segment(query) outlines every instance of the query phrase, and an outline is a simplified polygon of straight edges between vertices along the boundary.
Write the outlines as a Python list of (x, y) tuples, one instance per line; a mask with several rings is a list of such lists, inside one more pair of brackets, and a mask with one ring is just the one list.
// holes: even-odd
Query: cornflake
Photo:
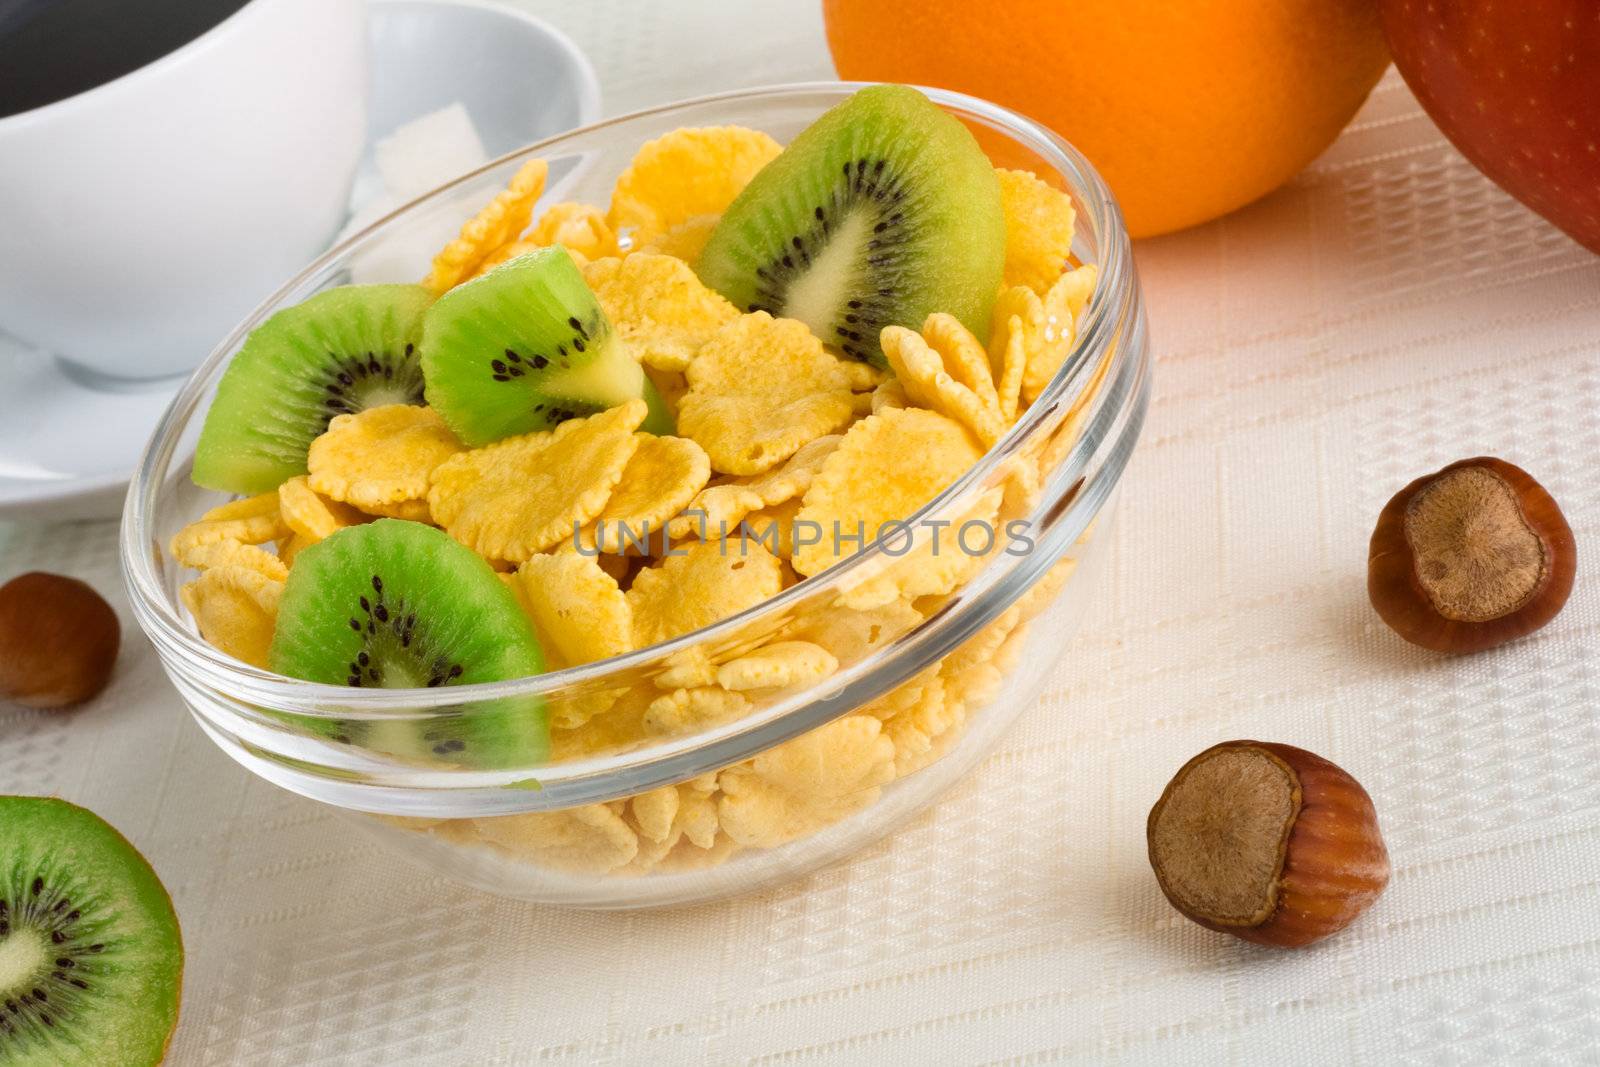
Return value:
[(245, 544), (231, 538), (187, 547), (176, 559), (184, 566), (200, 570), (222, 567), (237, 567), (256, 571), (273, 580), (280, 581), (286, 580), (289, 568), (279, 557), (257, 546)]
[(716, 686), (679, 689), (655, 698), (649, 705), (644, 716), (644, 727), (652, 734), (664, 736), (678, 735), (736, 720), (747, 714), (751, 706), (749, 700), (741, 694), (728, 691)]
[(641, 363), (659, 370), (678, 372), (685, 370), (698, 349), (740, 314), (729, 301), (703, 285), (685, 262), (670, 256), (639, 253), (622, 258), (598, 259), (582, 268), (584, 277), (619, 336), (631, 343)]
[(569, 549), (550, 554), (535, 555), (521, 565), (516, 574), (516, 584), (526, 609), (541, 636), (551, 644), (569, 667), (623, 654), (632, 649), (632, 610), (616, 581), (602, 569), (594, 558)]
[(773, 848), (825, 827), (874, 802), (881, 786), (894, 779), (894, 744), (882, 734), (882, 724), (874, 716), (855, 714), (838, 719), (721, 772), (717, 780), (723, 795), (717, 803), (722, 830), (739, 845)]
[[(537, 242), (521, 238), (516, 238), (507, 242), (491, 252), (477, 264), (464, 281), (470, 281), (487, 274), (495, 268), (520, 256), (546, 247)], [(575, 262), (582, 263), (581, 258), (574, 256)]]
[(284, 521), (280, 510), (278, 490), (227, 503), (208, 511), (196, 522), (178, 531), (169, 544), (169, 554), (181, 561), (185, 555), (202, 546), (228, 540), (249, 545), (259, 545), (288, 537), (291, 531)]
[(881, 336), (882, 348), (901, 385), (908, 402), (944, 414), (968, 427), (985, 447), (993, 444), (1005, 431), (988, 357), (981, 345), (954, 317), (938, 313), (929, 316), (921, 335), (900, 326), (884, 327)]
[(700, 849), (712, 849), (719, 827), (713, 795), (717, 792), (717, 775), (713, 772), (679, 784), (679, 805), (673, 821), (673, 830), (681, 832), (687, 840)]
[(661, 669), (652, 676), (652, 684), (659, 689), (666, 690), (700, 688), (714, 685), (716, 681), (716, 664), (703, 645), (693, 645), (667, 656)]
[(988, 350), (992, 369), (996, 377), (997, 396), (1002, 416), (1008, 423), (1015, 421), (1019, 412), (1022, 382), (1034, 348), (1043, 343), (1045, 324), (1043, 305), (1033, 290), (1023, 285), (1001, 291), (997, 298), (993, 310), (991, 337)]
[(434, 522), (426, 499), (415, 499), (389, 504), (375, 504), (360, 509), (368, 514), (378, 517), (394, 518), (428, 524)]
[(1042, 294), (1052, 286), (1065, 268), (1071, 252), (1075, 214), (1070, 198), (1029, 172), (1001, 169), (996, 172), (999, 179), (1006, 234), (1003, 282), (1006, 286), (1025, 285)]
[(636, 248), (639, 252), (672, 256), (692, 265), (696, 262), (720, 220), (721, 216), (708, 214), (694, 216), (664, 232), (656, 235)]
[(832, 675), (838, 669), (838, 660), (821, 646), (806, 641), (783, 641), (773, 643), (731, 660), (716, 669), (716, 683), (724, 689), (735, 692), (754, 690), (799, 688), (813, 684)]
[(891, 409), (902, 409), (910, 406), (904, 386), (898, 378), (891, 378), (875, 389), (871, 395), (870, 413), (875, 414)]
[(710, 477), (709, 459), (701, 448), (690, 439), (639, 433), (636, 450), (625, 468), (620, 482), (592, 527), (585, 530), (584, 543), (613, 554), (621, 554), (630, 538), (658, 534), (667, 527), (667, 520), (681, 511), (703, 489)]
[(851, 359), (853, 360), (840, 360), (852, 391), (859, 393), (872, 391), (891, 379), (887, 372), (871, 364)]
[(528, 226), (536, 202), (543, 191), (549, 168), (543, 159), (531, 159), (522, 165), (504, 190), (462, 227), (459, 235), (434, 257), (431, 270), (422, 283), (436, 294), (442, 294), (472, 275), (486, 257), (512, 240)]
[(644, 144), (615, 184), (607, 218), (614, 231), (631, 230), (630, 237), (636, 247), (699, 216), (720, 215), (761, 168), (780, 153), (782, 147), (764, 132), (734, 126), (679, 129)]
[[(749, 540), (760, 542), (766, 549), (786, 561), (792, 559), (795, 548), (795, 523), (802, 505), (798, 497), (745, 514), (741, 525), (742, 535)], [(791, 583), (789, 575), (785, 575), (785, 588)]]
[(1021, 392), (1024, 400), (1031, 402), (1043, 391), (1069, 354), (1076, 339), (1077, 324), (1092, 293), (1097, 279), (1097, 267), (1086, 265), (1065, 274), (1051, 287), (1042, 300), (1043, 320), (1042, 334), (1037, 343), (1030, 346), (1029, 362), (1024, 372)]
[(809, 442), (777, 468), (759, 475), (732, 479), (701, 491), (693, 500), (686, 513), (672, 520), (667, 530), (674, 539), (701, 535), (702, 524), (707, 537), (717, 537), (723, 529), (731, 530), (750, 513), (760, 509), (774, 507), (802, 496), (810, 486), (822, 464), (843, 439), (843, 434), (830, 434)]
[(526, 236), (527, 240), (538, 246), (561, 245), (576, 256), (580, 262), (618, 255), (616, 238), (602, 211), (593, 205), (573, 202), (561, 202), (551, 206), (539, 218)]
[(586, 418), (569, 420), (554, 429), (510, 438), (451, 457), (434, 470), (427, 500), (433, 517), (450, 535), (489, 559), (521, 562), (558, 544), (601, 513), (639, 444), (635, 432), (648, 412), (641, 398)]
[(366, 522), (369, 517), (341, 502), (325, 499), (310, 488), (307, 476), (298, 476), (285, 482), (278, 489), (283, 518), (289, 529), (297, 536), (311, 543), (324, 539), (340, 529)]
[(551, 760), (557, 762), (583, 756), (619, 751), (632, 746), (646, 736), (641, 720), (647, 702), (644, 689), (637, 686), (602, 686), (586, 684), (564, 689), (547, 697), (547, 705), (551, 726)]
[(677, 785), (668, 785), (628, 798), (629, 813), (640, 836), (652, 842), (665, 842), (672, 832), (674, 820), (679, 807), (679, 793)]
[(432, 408), (397, 404), (371, 408), (355, 414), (343, 414), (332, 419), (327, 430), (312, 442), (308, 453), (309, 487), (319, 494), (368, 511), (420, 500), (428, 494), (431, 473), (440, 463), (466, 449)]
[(716, 811), (712, 796), (716, 789), (715, 774), (708, 774), (688, 782), (662, 787), (629, 799), (626, 816), (640, 838), (640, 850), (628, 870), (642, 873), (666, 859), (681, 842), (687, 841), (690, 848), (681, 852), (700, 852), (714, 847), (717, 833)]
[(897, 687), (862, 706), (859, 710), (861, 714), (871, 714), (886, 723), (924, 700), (930, 687), (940, 686), (940, 662), (936, 662)]
[(701, 443), (716, 470), (739, 475), (759, 474), (777, 465), (809, 442), (843, 428), (853, 416), (849, 380), (838, 359), (828, 354), (804, 324), (758, 312), (741, 316), (719, 331), (697, 354), (686, 371), (689, 389), (679, 403), (678, 432)]
[(868, 544), (882, 533), (894, 533), (884, 525), (904, 520), (968, 470), (982, 455), (970, 435), (960, 424), (936, 412), (909, 408), (885, 410), (853, 425), (837, 448), (828, 456), (804, 498), (798, 520), (811, 523), (823, 534), (816, 543), (797, 547), (792, 563), (799, 574), (813, 576), (864, 546), (844, 539), (862, 535)]
[(633, 612), (634, 646), (643, 648), (712, 624), (756, 605), (781, 592), (781, 562), (758, 544), (732, 540), (697, 542), (672, 554), (658, 565), (639, 571), (626, 595)]
[(279, 604), (285, 584), (251, 568), (225, 565), (204, 570), (198, 579), (181, 587), (180, 598), (195, 620), (202, 637), (219, 650), (253, 666), (266, 668)]
[(279, 510), (278, 491), (273, 490), (265, 493), (228, 502), (208, 510), (201, 517), (201, 522), (212, 522), (238, 521), (266, 517), (275, 517)]
[(920, 540), (898, 557), (884, 557), (875, 570), (841, 591), (837, 602), (844, 607), (867, 611), (900, 600), (914, 600), (923, 596), (946, 596), (976, 573), (991, 554), (1003, 547), (996, 520), (1004, 489), (998, 485), (983, 492), (965, 513), (935, 534), (934, 529), (919, 532)]
[(316, 542), (296, 534), (291, 534), (278, 543), (278, 556), (286, 566), (292, 568), (295, 560), (300, 552)]
[(960, 703), (947, 700), (943, 678), (936, 676), (919, 689), (917, 699), (885, 721), (884, 734), (895, 747), (895, 767), (897, 776), (907, 775), (926, 766), (943, 754), (940, 742), (960, 728), (965, 721), (965, 707)]
[(638, 849), (638, 837), (619, 814), (603, 803), (561, 810), (476, 819), (477, 832), (483, 840), (517, 857), (529, 859), (552, 868), (579, 873), (605, 873), (623, 866), (633, 859)]

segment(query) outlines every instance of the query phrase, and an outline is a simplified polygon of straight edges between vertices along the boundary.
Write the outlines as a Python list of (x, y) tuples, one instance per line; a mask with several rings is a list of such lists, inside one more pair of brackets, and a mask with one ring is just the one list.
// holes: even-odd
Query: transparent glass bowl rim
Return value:
[[(345, 719), (391, 712), (410, 718), (434, 708), (446, 714), (469, 702), (516, 696), (546, 695), (634, 669), (749, 626), (831, 586), (835, 588), (883, 553), (877, 544), (739, 614), (665, 642), (616, 657), (522, 679), (429, 689), (368, 690), (292, 679), (239, 662), (214, 648), (186, 625), (162, 585), (151, 550), (156, 511), (181, 435), (200, 411), (199, 402), (248, 333), (310, 279), (346, 257), (353, 247), (403, 221), (409, 212), (449, 196), (453, 190), (513, 161), (563, 150), (587, 135), (632, 121), (736, 101), (744, 103), (824, 96), (836, 102), (873, 82), (822, 81), (794, 83), (716, 93), (636, 111), (570, 130), (510, 152), (413, 200), (335, 245), (273, 293), (217, 345), (180, 390), (152, 435), (130, 485), (122, 521), (122, 563), (136, 617), (152, 641), (186, 672), (229, 697), (309, 716)], [(1103, 181), (1079, 151), (1042, 125), (1001, 106), (954, 91), (918, 87), (943, 108), (976, 119), (1023, 145), (1070, 181), (1081, 211), (1091, 214), (1098, 243), (1099, 281), (1083, 314), (1072, 352), (1038, 399), (973, 468), (907, 520), (912, 526), (959, 500), (1030, 440), (1113, 342), (1134, 285), (1131, 251), (1119, 210)], [(1080, 471), (1121, 411), (1102, 404), (1056, 471)], [(1088, 494), (1082, 481), (1056, 478), (1035, 513), (1061, 518), (1063, 496), (1069, 508), (1097, 507), (1106, 494)], [(998, 556), (967, 584), (989, 588), (1005, 574), (986, 574), (1004, 566)], [(851, 675), (895, 649), (891, 647), (851, 666)], [(1128, 389), (1123, 404), (1136, 402), (1141, 392)], [(632, 754), (644, 760), (655, 753), (648, 749)], [(1131, 358), (1124, 344), (1117, 362)]]

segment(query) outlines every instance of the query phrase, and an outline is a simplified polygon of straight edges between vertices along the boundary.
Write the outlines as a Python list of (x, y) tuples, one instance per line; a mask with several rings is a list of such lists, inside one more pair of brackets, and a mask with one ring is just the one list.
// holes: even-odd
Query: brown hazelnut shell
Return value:
[(113, 609), (92, 587), (76, 579), (44, 572), (27, 572), (0, 586), (0, 698), (35, 708), (48, 709), (72, 706), (94, 697), (106, 686), (112, 672), (120, 646), (120, 625)]
[[(1164, 895), (1180, 913), (1201, 926), (1262, 945), (1290, 948), (1312, 944), (1345, 929), (1383, 893), (1392, 870), (1371, 797), (1353, 777), (1336, 765), (1309, 751), (1285, 744), (1238, 739), (1211, 747), (1188, 761), (1173, 778), (1150, 813), (1147, 823), (1150, 861)], [(1169, 887), (1156, 853), (1155, 828), (1173, 792), (1191, 769), (1220, 750), (1252, 749), (1277, 762), (1294, 782), (1291, 815), (1278, 848), (1274, 891), (1260, 913), (1240, 922), (1222, 922), (1189, 906)]]
[[(1536, 631), (1552, 620), (1563, 608), (1573, 587), (1576, 565), (1576, 548), (1573, 533), (1555, 500), (1535, 479), (1517, 466), (1494, 457), (1477, 457), (1456, 462), (1410, 483), (1391, 499), (1381, 512), (1369, 546), (1368, 591), (1371, 602), (1383, 621), (1405, 640), (1424, 648), (1447, 653), (1467, 653), (1491, 648)], [(1416, 554), (1405, 529), (1409, 506), (1418, 493), (1445, 475), (1467, 467), (1479, 467), (1497, 476), (1514, 494), (1526, 526), (1539, 540), (1549, 562), (1538, 585), (1519, 607), (1495, 618), (1475, 620), (1448, 617), (1435, 606), (1418, 574)]]

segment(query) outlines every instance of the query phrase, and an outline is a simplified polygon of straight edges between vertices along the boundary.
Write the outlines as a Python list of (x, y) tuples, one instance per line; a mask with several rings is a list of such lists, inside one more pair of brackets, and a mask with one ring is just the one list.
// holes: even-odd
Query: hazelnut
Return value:
[(35, 708), (57, 708), (79, 703), (94, 697), (105, 687), (115, 662), (120, 642), (120, 626), (115, 613), (103, 598), (88, 585), (71, 577), (31, 571), (0, 586), (0, 697)]
[(1271, 947), (1301, 947), (1341, 931), (1378, 898), (1388, 882), (1391, 867), (1370, 796), (1347, 772), (1316, 755), (1289, 745), (1242, 740), (1219, 744), (1195, 756), (1177, 772), (1150, 813), (1147, 825), (1149, 858), (1163, 893), (1176, 909), (1200, 925)]
[(1571, 592), (1576, 564), (1575, 538), (1559, 507), (1546, 490), (1525, 471), (1501, 459), (1482, 457), (1457, 462), (1407, 485), (1382, 510), (1370, 543), (1368, 585), (1370, 601), (1387, 625), (1407, 641), (1440, 652), (1473, 652), (1493, 647), (1540, 629), (1560, 612)]

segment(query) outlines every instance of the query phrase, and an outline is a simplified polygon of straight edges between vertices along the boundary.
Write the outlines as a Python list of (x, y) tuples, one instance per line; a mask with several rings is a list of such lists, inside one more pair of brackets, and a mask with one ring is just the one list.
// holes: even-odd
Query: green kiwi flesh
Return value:
[(919, 328), (930, 312), (950, 312), (981, 337), (986, 336), (992, 301), (1002, 279), (1005, 237), (999, 185), (992, 166), (967, 128), (912, 88), (886, 85), (864, 88), (820, 117), (754, 177), (725, 212), (694, 267), (702, 280), (741, 309), (798, 319), (850, 358), (885, 365), (878, 334), (887, 324)]
[(0, 1064), (46, 1067), (155, 1064), (161, 1062), (178, 1017), (184, 956), (180, 929), (170, 898), (147, 861), (124, 837), (92, 812), (56, 798), (4, 796), (0, 798)]
[(419, 350), (423, 313), (432, 302), (432, 293), (414, 284), (335, 287), (278, 312), (252, 331), (222, 377), (196, 447), (193, 478), (200, 486), (243, 494), (267, 493), (288, 479), (306, 472), (307, 449), (334, 416), (388, 404), (422, 404), (424, 393)]
[[(530, 623), (510, 590), (482, 558), (441, 531), (424, 524), (394, 519), (381, 520), (340, 530), (298, 554), (281, 599), (268, 665), (276, 672), (315, 682), (366, 688), (426, 688), (508, 680), (541, 674), (544, 657)], [(542, 760), (547, 753), (548, 731), (543, 701), (537, 697), (503, 699), (466, 705), (448, 714), (431, 713), (426, 722), (398, 719), (322, 720), (313, 728), (334, 739), (414, 760), (487, 768), (514, 766)]]
[(673, 428), (666, 407), (625, 343), (618, 338), (567, 250), (558, 245), (531, 251), (441, 295), (425, 316), (422, 350), (428, 401), (466, 444), (479, 446), (513, 435), (546, 430), (571, 418), (588, 416), (642, 396), (651, 406), (651, 416), (643, 428), (648, 432), (668, 433)]

